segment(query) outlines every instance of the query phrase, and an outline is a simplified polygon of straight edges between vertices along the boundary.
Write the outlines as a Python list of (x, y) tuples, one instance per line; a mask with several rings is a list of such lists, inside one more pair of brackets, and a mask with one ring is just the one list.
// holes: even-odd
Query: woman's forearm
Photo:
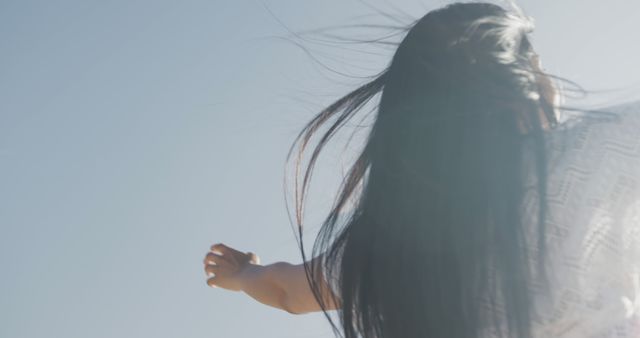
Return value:
[(242, 270), (241, 277), (241, 287), (244, 292), (261, 303), (292, 313), (287, 307), (286, 290), (278, 280), (287, 278), (287, 269), (291, 264), (284, 262), (278, 262), (268, 265), (263, 265), (249, 264)]
[[(307, 268), (307, 263), (294, 265), (287, 262), (278, 262), (267, 265), (260, 265), (260, 259), (256, 254), (249, 252), (244, 253), (219, 243), (212, 246), (204, 260), (204, 271), (208, 275), (207, 284), (212, 287), (218, 287), (235, 291), (243, 291), (259, 302), (288, 312), (292, 314), (299, 314), (340, 308), (333, 301), (332, 292), (320, 270), (308, 277)], [(324, 310), (319, 304), (309, 282), (309, 278), (320, 286), (320, 294), (325, 304)], [(312, 263), (322, 256), (318, 256), (309, 262)]]

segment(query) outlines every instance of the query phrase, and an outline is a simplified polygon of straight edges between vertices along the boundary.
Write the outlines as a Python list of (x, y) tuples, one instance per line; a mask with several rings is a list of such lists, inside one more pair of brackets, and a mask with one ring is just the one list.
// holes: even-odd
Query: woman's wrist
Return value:
[(239, 271), (238, 276), (238, 281), (240, 290), (245, 292), (250, 288), (252, 284), (261, 282), (262, 277), (265, 271), (265, 266), (258, 264), (248, 263)]

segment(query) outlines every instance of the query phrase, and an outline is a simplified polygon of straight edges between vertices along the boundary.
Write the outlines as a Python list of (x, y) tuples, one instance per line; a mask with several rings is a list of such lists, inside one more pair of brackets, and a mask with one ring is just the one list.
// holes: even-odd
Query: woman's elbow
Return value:
[(300, 311), (293, 309), (288, 308), (284, 308), (283, 310), (290, 314), (295, 315), (299, 315), (308, 313), (309, 312)]
[(287, 300), (286, 296), (282, 303), (281, 308), (283, 310), (290, 314), (295, 315), (307, 314), (308, 313), (312, 311), (307, 311), (295, 306), (295, 303)]

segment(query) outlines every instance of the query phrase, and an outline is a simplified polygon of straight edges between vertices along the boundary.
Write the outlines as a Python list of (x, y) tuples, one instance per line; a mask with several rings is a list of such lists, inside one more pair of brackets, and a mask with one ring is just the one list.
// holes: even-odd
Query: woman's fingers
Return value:
[(217, 288), (218, 286), (216, 285), (217, 281), (217, 277), (215, 276), (210, 278), (207, 281), (207, 285), (211, 287)]
[(212, 264), (223, 265), (227, 264), (232, 265), (236, 265), (226, 257), (222, 255), (211, 252), (210, 252), (208, 253), (207, 253), (204, 260), (204, 264)]
[(205, 266), (205, 273), (209, 276), (211, 276), (219, 273), (221, 268), (219, 265), (214, 265), (208, 264), (206, 265)]
[(210, 249), (213, 251), (218, 251), (224, 254), (231, 254), (235, 251), (238, 251), (227, 246), (222, 243), (217, 243), (213, 245), (212, 245)]
[(231, 261), (237, 264), (241, 262), (241, 261), (242, 260), (238, 258), (244, 256), (245, 254), (221, 243), (217, 243), (217, 244), (212, 245), (210, 249), (215, 252), (215, 251), (219, 252), (227, 257)]
[(255, 254), (250, 252), (244, 253), (227, 246), (221, 243), (218, 243), (211, 246), (209, 251), (206, 255), (204, 261), (205, 266), (204, 269), (208, 277), (207, 283), (210, 287), (223, 288), (228, 290), (239, 291), (242, 289), (242, 282), (243, 277), (239, 274), (248, 264), (259, 264), (260, 258)]

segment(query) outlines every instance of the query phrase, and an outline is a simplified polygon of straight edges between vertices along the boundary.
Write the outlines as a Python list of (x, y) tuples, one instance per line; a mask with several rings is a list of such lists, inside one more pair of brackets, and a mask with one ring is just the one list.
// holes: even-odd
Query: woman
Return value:
[[(387, 68), (373, 79), (327, 107), (307, 125), (293, 144), (298, 146), (297, 166), (313, 134), (329, 122), (307, 165), (299, 197), (305, 195), (311, 171), (322, 147), (362, 106), (380, 94), (374, 123), (362, 151), (345, 178), (335, 204), (324, 222), (313, 248), (314, 258), (307, 261), (302, 243), (301, 198), (296, 198), (302, 265), (281, 262), (262, 266), (256, 254), (239, 251), (220, 243), (211, 247), (204, 260), (209, 286), (243, 291), (262, 303), (296, 314), (323, 310), (337, 333), (347, 337), (604, 337), (615, 331), (617, 337), (638, 337), (640, 331), (632, 331), (636, 314), (636, 265), (630, 264), (637, 244), (631, 213), (640, 197), (640, 169), (633, 126), (640, 126), (636, 115), (619, 113), (616, 120), (611, 112), (582, 111), (582, 115), (561, 121), (564, 113), (578, 109), (559, 106), (560, 94), (544, 71), (527, 35), (534, 26), (515, 6), (511, 11), (490, 3), (455, 3), (430, 12), (410, 26)], [(595, 204), (584, 195), (612, 193), (604, 187), (626, 181), (609, 200), (625, 217), (612, 217), (605, 231), (594, 221), (607, 203)], [(629, 151), (614, 162), (627, 173), (617, 176), (597, 170), (606, 157), (578, 155), (616, 153)], [(588, 139), (607, 135), (621, 139), (600, 148)], [(339, 310), (341, 326), (337, 329), (327, 311)], [(347, 204), (355, 205), (342, 226), (339, 221)], [(636, 105), (616, 107), (627, 113)]]

